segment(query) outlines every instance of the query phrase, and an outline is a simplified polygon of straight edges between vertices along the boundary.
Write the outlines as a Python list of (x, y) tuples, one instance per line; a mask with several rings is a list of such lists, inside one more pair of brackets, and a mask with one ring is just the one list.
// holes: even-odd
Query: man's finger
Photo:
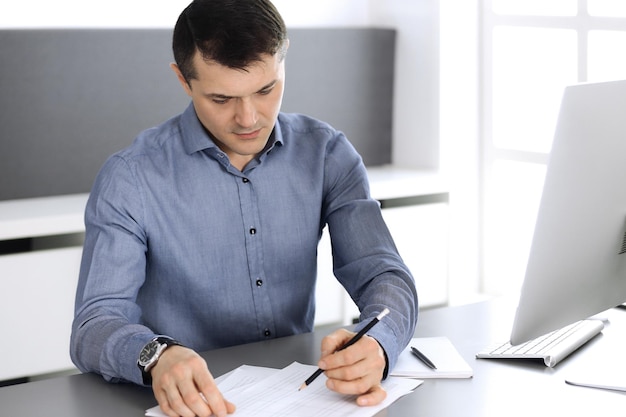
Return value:
[(322, 339), (321, 347), (322, 357), (329, 355), (335, 352), (344, 346), (344, 345), (356, 334), (345, 329), (339, 329), (328, 335)]
[[(208, 407), (213, 414), (218, 417), (225, 417), (228, 413), (232, 413), (234, 411), (234, 406), (223, 398), (222, 394), (216, 389), (209, 389), (211, 390), (206, 390), (201, 394), (204, 402)], [(229, 411), (232, 409), (233, 411)]]
[(364, 394), (359, 396), (356, 401), (359, 406), (371, 406), (376, 405), (382, 402), (386, 398), (387, 394), (383, 387), (380, 385), (375, 385), (371, 390)]
[[(180, 387), (181, 396), (186, 406), (192, 411), (194, 416), (209, 416), (213, 410), (213, 413), (219, 416), (225, 415), (225, 411), (221, 414), (221, 409), (219, 409), (219, 402), (212, 404), (218, 408), (214, 409), (206, 400), (204, 395), (200, 393), (194, 383), (183, 383)], [(224, 410), (225, 406), (223, 406)]]
[[(376, 361), (379, 356), (383, 357), (381, 348), (378, 343), (372, 338), (366, 335), (357, 342), (345, 349), (338, 350), (337, 352), (322, 357), (319, 362), (318, 366), (325, 370), (334, 369), (342, 367), (354, 365), (363, 361), (369, 366), (373, 366), (372, 360)], [(362, 375), (354, 375), (352, 378), (360, 377)]]
[(183, 417), (192, 417), (196, 415), (185, 403), (182, 397), (177, 389), (171, 389), (165, 392), (166, 398), (166, 402), (163, 404), (159, 403), (163, 411), (169, 416), (174, 417), (178, 416)]

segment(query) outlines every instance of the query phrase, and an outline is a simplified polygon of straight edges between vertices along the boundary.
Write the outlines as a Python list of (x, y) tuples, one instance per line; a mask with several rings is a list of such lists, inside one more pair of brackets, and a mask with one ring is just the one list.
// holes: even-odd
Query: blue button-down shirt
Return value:
[(214, 144), (190, 105), (183, 114), (140, 134), (130, 147), (110, 157), (101, 170), (91, 192), (85, 215), (86, 232), (71, 341), (71, 356), (80, 370), (98, 372), (109, 380), (143, 381), (136, 363), (142, 346), (156, 335), (167, 335), (198, 351), (312, 331), (314, 318), (317, 245), (324, 226), (328, 224), (333, 250), (334, 273), (361, 309), (361, 319), (366, 322), (388, 306), (392, 312), (369, 332), (384, 347), (391, 367), (413, 333), (417, 315), (417, 298), (412, 277), (398, 254), (380, 213), (378, 202), (370, 198), (366, 172), (360, 157), (342, 133), (326, 124), (301, 115), (280, 114), (266, 149), (241, 172), (230, 165), (228, 157)]

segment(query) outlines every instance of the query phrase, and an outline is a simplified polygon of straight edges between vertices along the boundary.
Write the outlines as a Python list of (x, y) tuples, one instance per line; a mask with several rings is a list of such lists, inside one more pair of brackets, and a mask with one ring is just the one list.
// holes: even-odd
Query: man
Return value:
[(176, 64), (171, 65), (192, 104), (180, 115), (155, 128), (142, 132), (130, 147), (110, 157), (97, 177), (85, 212), (86, 234), (72, 333), (71, 356), (81, 371), (101, 373), (107, 380), (151, 385), (160, 407), (170, 416), (223, 416), (236, 408), (220, 394), (205, 361), (195, 352), (311, 331), (313, 327), (317, 245), (324, 225), (328, 225), (332, 243), (335, 275), (354, 299), (361, 313), (360, 329), (387, 306), (391, 312), (361, 340), (345, 350), (338, 351), (354, 334), (342, 328), (323, 340), (319, 365), (326, 372), (328, 388), (343, 394), (356, 394), (358, 405), (375, 405), (386, 397), (380, 383), (412, 336), (417, 316), (417, 297), (412, 277), (397, 253), (376, 201), (370, 198), (365, 167), (345, 136), (328, 125), (305, 116), (279, 113), (285, 80), (285, 59), (288, 43), (284, 22), (269, 0), (196, 0), (181, 13), (174, 30), (173, 47)]

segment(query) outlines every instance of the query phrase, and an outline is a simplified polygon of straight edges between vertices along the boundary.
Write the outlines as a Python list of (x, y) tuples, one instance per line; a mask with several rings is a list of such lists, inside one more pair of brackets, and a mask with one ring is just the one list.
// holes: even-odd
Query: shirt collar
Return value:
[(211, 139), (209, 135), (202, 125), (196, 114), (192, 101), (182, 114), (180, 127), (182, 134), (183, 145), (186, 152), (190, 154), (210, 148), (218, 148)]
[[(192, 101), (181, 115), (181, 127), (184, 148), (187, 153), (190, 154), (207, 149), (214, 148), (218, 150), (210, 135), (202, 125), (198, 117)], [(280, 128), (280, 124), (277, 120), (269, 140), (270, 144), (261, 155), (262, 158), (267, 154), (277, 145), (282, 146), (283, 142), (282, 132)]]

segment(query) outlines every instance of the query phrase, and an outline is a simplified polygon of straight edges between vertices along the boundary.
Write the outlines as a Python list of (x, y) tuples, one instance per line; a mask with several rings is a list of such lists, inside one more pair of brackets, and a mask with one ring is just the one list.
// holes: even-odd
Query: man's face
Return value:
[(220, 149), (227, 154), (232, 164), (241, 170), (264, 148), (273, 129), (281, 104), (284, 90), (285, 72), (284, 59), (279, 59), (280, 53), (273, 56), (264, 55), (262, 60), (254, 63), (245, 70), (232, 69), (213, 62), (208, 62), (202, 59), (199, 53), (195, 54), (194, 61), (197, 77), (187, 84), (177, 67), (172, 65), (183, 87), (192, 100), (199, 119), (205, 128), (211, 133)]

